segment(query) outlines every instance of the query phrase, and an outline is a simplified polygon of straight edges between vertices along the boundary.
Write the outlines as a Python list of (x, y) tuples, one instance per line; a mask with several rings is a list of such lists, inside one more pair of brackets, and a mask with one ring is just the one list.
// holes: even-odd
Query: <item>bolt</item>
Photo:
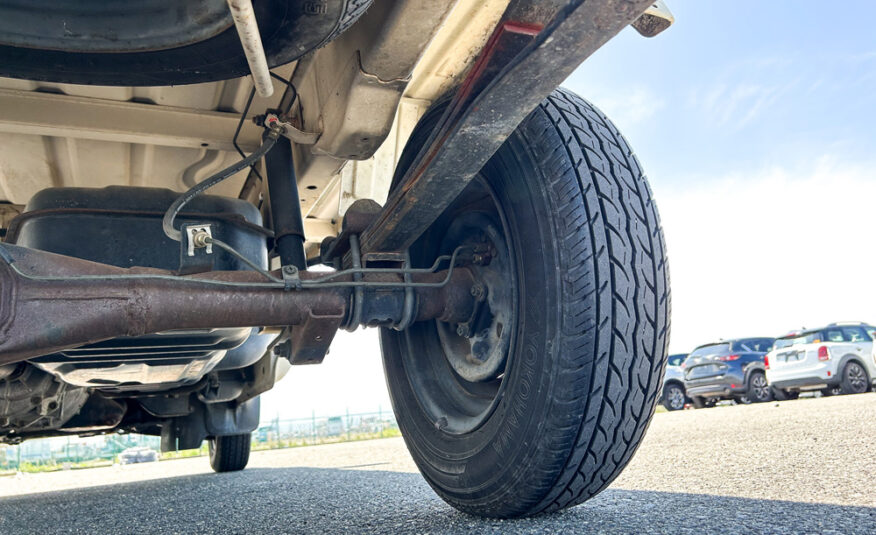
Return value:
[(289, 341), (285, 341), (285, 342), (275, 345), (273, 349), (274, 354), (279, 357), (288, 359), (291, 355), (291, 344)]
[(472, 258), (472, 262), (477, 265), (481, 265), (484, 263), (484, 259), (483, 255), (479, 254), (474, 254)]
[(481, 301), (484, 299), (486, 291), (485, 287), (481, 283), (476, 283), (471, 286), (470, 292), (471, 296), (475, 298), (477, 301)]
[(461, 323), (459, 323), (456, 330), (458, 336), (465, 337), (469, 336), (470, 332), (470, 330), (467, 324)]
[(282, 267), (282, 269), (283, 273), (287, 275), (292, 276), (297, 275), (298, 271), (297, 267), (292, 265), (287, 265)]
[(192, 239), (192, 243), (195, 248), (202, 248), (206, 247), (208, 243), (209, 235), (205, 230), (198, 230), (193, 234)]

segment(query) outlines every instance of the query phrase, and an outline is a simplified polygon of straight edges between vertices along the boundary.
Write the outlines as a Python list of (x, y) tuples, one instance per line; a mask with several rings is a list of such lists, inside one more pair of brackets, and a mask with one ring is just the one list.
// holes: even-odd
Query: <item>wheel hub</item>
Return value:
[(471, 269), (477, 282), (472, 288), (472, 294), (478, 302), (469, 321), (456, 324), (440, 324), (438, 331), (449, 364), (460, 377), (471, 382), (485, 382), (495, 380), (504, 372), (513, 325), (513, 297), (509, 282), (511, 278), (511, 269), (507, 246), (501, 231), (492, 220), (481, 212), (461, 214), (448, 228), (442, 248), (446, 249), (468, 244), (475, 252)]
[(679, 409), (683, 408), (685, 399), (683, 392), (679, 388), (675, 387), (670, 390), (669, 397), (670, 406), (674, 408)]

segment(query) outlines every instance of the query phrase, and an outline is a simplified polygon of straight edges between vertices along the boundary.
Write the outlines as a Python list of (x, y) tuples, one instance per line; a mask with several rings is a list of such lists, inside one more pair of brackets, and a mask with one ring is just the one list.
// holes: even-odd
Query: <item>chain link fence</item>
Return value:
[[(30, 440), (18, 445), (0, 445), (0, 475), (10, 475), (22, 472), (36, 472), (109, 466), (119, 463), (123, 453), (138, 449), (158, 451), (160, 447), (160, 437), (133, 434), (127, 435), (110, 434), (92, 437), (59, 437)], [(276, 418), (261, 425), (253, 434), (253, 451), (401, 436), (393, 412), (380, 410), (375, 412), (357, 413), (346, 412), (342, 415), (322, 416), (313, 415), (308, 418), (284, 419)], [(207, 448), (204, 444), (200, 449), (161, 454), (161, 460), (195, 456), (206, 454)]]

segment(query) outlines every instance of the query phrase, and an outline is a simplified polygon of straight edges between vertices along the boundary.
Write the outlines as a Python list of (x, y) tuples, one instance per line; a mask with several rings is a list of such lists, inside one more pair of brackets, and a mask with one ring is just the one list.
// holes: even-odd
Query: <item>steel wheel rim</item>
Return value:
[[(438, 225), (440, 247), (435, 251), (412, 247), (412, 256), (429, 265), (436, 254), (444, 254), (443, 249), (452, 249), (458, 245), (448, 241), (446, 233), (457, 219), (464, 218), (472, 211), (487, 211), (504, 240), (505, 251), (497, 251), (497, 256), (506, 255), (509, 262), (503, 264), (509, 269), (502, 282), (511, 287), (510, 314), (505, 314), (504, 333), (508, 338), (506, 345), (506, 357), (500, 368), (490, 376), (478, 381), (470, 381), (461, 375), (451, 360), (450, 352), (459, 348), (462, 335), (457, 334), (456, 325), (435, 321), (418, 323), (411, 326), (406, 337), (409, 348), (414, 338), (430, 347), (416, 347), (417, 351), (402, 351), (405, 371), (422, 412), (435, 428), (448, 435), (463, 435), (476, 431), (489, 419), (502, 398), (506, 386), (505, 375), (512, 365), (516, 339), (519, 293), (515, 247), (508, 222), (498, 197), (484, 176), (478, 175), (439, 221), (444, 225)], [(480, 280), (487, 288), (488, 301), (491, 294), (489, 280)], [(424, 252), (429, 258), (420, 258)], [(472, 265), (471, 269), (476, 272), (476, 266)]]

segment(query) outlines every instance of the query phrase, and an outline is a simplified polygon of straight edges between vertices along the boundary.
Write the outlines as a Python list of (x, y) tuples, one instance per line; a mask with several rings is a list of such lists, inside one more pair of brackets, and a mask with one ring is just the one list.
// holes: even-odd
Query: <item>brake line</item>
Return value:
[(265, 155), (274, 145), (280, 134), (275, 130), (270, 130), (260, 146), (255, 151), (245, 158), (200, 182), (185, 192), (174, 201), (165, 213), (162, 223), (164, 233), (173, 240), (179, 242), (182, 238), (181, 232), (173, 226), (174, 220), (184, 206), (194, 198), (208, 189), (233, 176), (242, 170), (249, 167)]

